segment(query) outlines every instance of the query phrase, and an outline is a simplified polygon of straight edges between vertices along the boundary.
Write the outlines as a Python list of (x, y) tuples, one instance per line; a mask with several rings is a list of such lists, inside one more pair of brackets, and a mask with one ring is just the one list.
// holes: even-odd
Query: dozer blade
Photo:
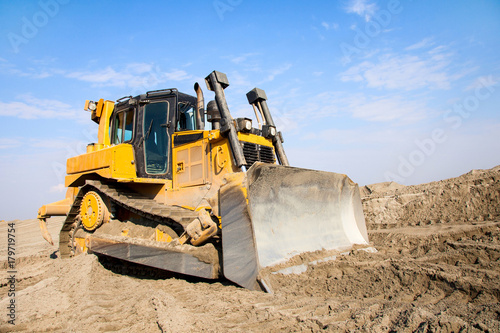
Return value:
[(221, 202), (223, 257), (223, 269), (225, 277), (243, 287), (253, 290), (270, 290), (260, 273), (262, 269), (282, 263), (298, 254), (323, 250), (345, 250), (356, 244), (369, 244), (358, 186), (345, 175), (341, 174), (259, 163), (255, 163), (245, 174), (234, 174), (221, 189)]
[(89, 250), (96, 253), (138, 264), (163, 270), (209, 279), (215, 279), (219, 277), (219, 266), (217, 250), (211, 244), (207, 244), (201, 247), (195, 247), (187, 245), (181, 245), (170, 243), (161, 243), (150, 240), (136, 239), (126, 237), (106, 235), (94, 235), (89, 238), (88, 244)]

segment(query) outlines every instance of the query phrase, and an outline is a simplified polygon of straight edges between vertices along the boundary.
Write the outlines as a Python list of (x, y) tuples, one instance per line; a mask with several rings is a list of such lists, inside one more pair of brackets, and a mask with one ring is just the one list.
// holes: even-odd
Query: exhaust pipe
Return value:
[(204, 121), (204, 100), (203, 91), (197, 81), (194, 85), (194, 90), (196, 91), (197, 97), (197, 108), (196, 113), (197, 125), (197, 129), (199, 130), (203, 130), (205, 126)]

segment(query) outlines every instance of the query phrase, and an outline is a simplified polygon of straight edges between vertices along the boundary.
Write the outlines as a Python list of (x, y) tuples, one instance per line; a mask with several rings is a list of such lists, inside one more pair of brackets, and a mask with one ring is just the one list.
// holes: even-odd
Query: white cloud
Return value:
[(75, 118), (76, 114), (76, 110), (70, 105), (57, 100), (45, 99), (39, 99), (29, 95), (21, 95), (16, 98), (21, 101), (6, 102), (0, 101), (0, 116), (8, 116), (26, 119), (55, 118)]
[(37, 148), (50, 149), (54, 151), (57, 150), (78, 150), (78, 153), (75, 152), (75, 154), (81, 154), (86, 152), (86, 148), (87, 142), (76, 140), (73, 138), (55, 138), (53, 139), (33, 139), (27, 140), (31, 148), (32, 147)]
[(169, 71), (164, 71), (158, 66), (151, 63), (132, 63), (125, 65), (118, 69), (114, 66), (108, 66), (104, 68), (92, 70), (74, 71), (70, 71), (54, 68), (44, 69), (36, 68), (29, 68), (21, 70), (14, 65), (3, 59), (0, 59), (0, 72), (28, 78), (38, 79), (42, 79), (56, 75), (91, 83), (93, 86), (102, 87), (106, 86), (123, 88), (126, 87), (146, 89), (157, 84), (169, 81), (179, 81), (188, 80), (192, 78), (186, 71), (178, 69), (172, 69)]
[(354, 13), (362, 17), (368, 22), (375, 13), (378, 8), (377, 7), (375, 3), (371, 3), (370, 4), (368, 0), (350, 0), (348, 4), (345, 9), (346, 9), (347, 13)]
[[(428, 139), (432, 132), (432, 128), (427, 129), (420, 129), (413, 127), (407, 129), (395, 128), (386, 130), (369, 127), (345, 130), (320, 132), (316, 135), (305, 138), (321, 144), (310, 145), (310, 141), (306, 141), (302, 147), (287, 146), (287, 155), (292, 165), (299, 167), (346, 173), (353, 181), (365, 184), (387, 181), (386, 176), (387, 172), (397, 174), (402, 158), (408, 159), (409, 155), (414, 151), (420, 149), (415, 142)], [(500, 150), (500, 124), (471, 123), (464, 126), (462, 130), (454, 132), (449, 131), (445, 132), (447, 140), (441, 143), (436, 143), (435, 150), (430, 156), (426, 155), (422, 165), (415, 166), (411, 175), (403, 178), (402, 183), (408, 185), (440, 180), (461, 175), (473, 169), (484, 168), (490, 168), (500, 164), (499, 156), (490, 152)]]
[(434, 48), (429, 51), (428, 50), (428, 54), (432, 55), (439, 54), (447, 50), (449, 47), (445, 45), (440, 45)]
[(425, 88), (430, 89), (450, 89), (450, 83), (466, 74), (464, 73), (450, 74), (451, 55), (444, 53), (434, 53), (436, 54), (406, 55), (399, 55), (389, 54), (379, 57), (378, 62), (365, 61), (357, 65), (350, 68), (341, 74), (341, 80), (345, 82), (365, 82), (368, 87), (404, 90), (413, 90)]
[(247, 53), (237, 56), (225, 56), (221, 58), (227, 59), (236, 64), (239, 64), (244, 62), (249, 58), (259, 55), (259, 53)]
[(386, 128), (379, 129), (365, 128), (356, 128), (354, 129), (330, 129), (308, 133), (301, 138), (304, 140), (312, 140), (318, 142), (334, 142), (338, 145), (361, 144), (365, 145), (382, 144), (392, 144), (395, 137), (401, 138), (409, 135), (407, 130), (392, 129)]
[(107, 67), (101, 70), (73, 72), (67, 73), (65, 75), (66, 77), (88, 82), (94, 83), (95, 85), (124, 87), (132, 85), (136, 85), (140, 78), (151, 69), (151, 65), (145, 64), (129, 64), (121, 71), (117, 71), (110, 66)]
[(435, 43), (432, 40), (432, 38), (426, 38), (421, 41), (417, 43), (411, 45), (405, 48), (405, 50), (415, 50), (431, 46)]
[(126, 66), (126, 72), (133, 74), (141, 74), (152, 71), (153, 70), (153, 66), (152, 64), (144, 63), (131, 63)]
[(424, 102), (418, 101), (412, 101), (400, 96), (367, 97), (363, 96), (353, 96), (347, 110), (354, 116), (352, 117), (369, 121), (382, 122), (396, 121), (401, 122), (415, 122), (424, 119), (427, 113), (427, 108)]
[[(86, 152), (86, 147), (88, 143), (80, 140), (75, 140), (74, 138), (62, 137), (52, 139), (48, 139), (28, 137), (15, 137), (11, 138), (0, 138), (0, 149), (18, 148), (22, 146), (24, 152), (28, 151), (31, 148), (35, 148), (35, 151), (40, 152), (41, 150), (62, 151), (70, 152), (74, 155), (78, 155)], [(82, 135), (85, 134), (82, 130)]]
[[(410, 124), (418, 122), (428, 117), (429, 114), (433, 114), (432, 110), (426, 105), (426, 101), (420, 98), (411, 97), (402, 95), (385, 95), (379, 96), (356, 93), (355, 94), (343, 91), (329, 92), (319, 93), (301, 101), (300, 106), (292, 105), (286, 108), (287, 112), (295, 122), (321, 122), (330, 120), (334, 117), (350, 117), (370, 122), (384, 122), (398, 124)], [(304, 110), (311, 110), (305, 114)]]
[[(22, 70), (17, 68), (17, 66), (11, 63), (7, 59), (0, 58), (0, 73), (26, 78), (41, 79), (53, 76), (53, 75), (62, 73), (61, 71), (56, 69), (50, 68), (52, 69), (44, 68), (35, 68), (31, 67), (23, 68)], [(45, 66), (45, 62), (42, 60), (32, 60), (38, 66)]]
[(252, 85), (250, 81), (243, 75), (237, 71), (234, 71), (230, 73), (230, 82), (231, 86), (236, 87), (243, 87), (247, 88)]
[(496, 78), (491, 75), (487, 76), (482, 76), (477, 78), (468, 86), (463, 90), (467, 91), (471, 91), (482, 87), (486, 88), (495, 86), (499, 83), (500, 79), (499, 77)]
[(324, 29), (325, 27), (325, 30), (329, 30), (333, 29), (334, 30), (338, 30), (339, 26), (339, 24), (335, 23), (322, 22), (321, 24)]
[(287, 63), (275, 69), (269, 70), (268, 72), (270, 73), (267, 77), (266, 81), (273, 81), (275, 77), (284, 73), (289, 70), (292, 66), (290, 63)]
[(183, 70), (172, 70), (174, 71), (164, 73), (162, 78), (162, 82), (165, 81), (181, 81), (188, 80), (192, 78), (192, 76)]
[(19, 139), (4, 138), (0, 138), (0, 149), (4, 149), (15, 148), (21, 146), (21, 141), (17, 140)]
[(146, 64), (132, 64), (127, 66), (123, 69), (118, 71), (109, 66), (103, 70), (88, 72), (75, 72), (66, 74), (67, 77), (79, 80), (93, 83), (98, 86), (130, 87), (135, 88), (142, 87), (146, 88), (163, 82), (172, 81), (180, 81), (188, 79), (192, 77), (183, 70), (175, 70), (168, 72), (162, 72), (159, 68)]
[(66, 188), (64, 184), (60, 183), (60, 184), (55, 185), (50, 188), (49, 191), (51, 193), (61, 193), (65, 192)]
[[(233, 71), (230, 73), (228, 73), (230, 84), (234, 87), (249, 89), (253, 86), (263, 84), (263, 83), (273, 81), (275, 77), (283, 74), (292, 68), (292, 64), (286, 63), (274, 68), (268, 68), (264, 70), (257, 66), (243, 66), (243, 73), (238, 71)], [(249, 80), (247, 75), (250, 71), (252, 74), (257, 73), (261, 81), (258, 82), (254, 80), (253, 81)], [(228, 95), (227, 98), (231, 98)]]

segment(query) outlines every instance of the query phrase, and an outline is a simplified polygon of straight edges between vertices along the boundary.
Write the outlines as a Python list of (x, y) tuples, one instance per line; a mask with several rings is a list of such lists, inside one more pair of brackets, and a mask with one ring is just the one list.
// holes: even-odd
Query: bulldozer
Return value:
[(262, 271), (304, 253), (326, 250), (342, 250), (351, 248), (355, 244), (369, 244), (358, 185), (344, 174), (299, 168), (290, 166), (283, 145), (283, 134), (278, 131), (268, 106), (266, 92), (256, 87), (245, 94), (256, 118), (232, 118), (225, 96), (229, 81), (224, 73), (213, 71), (205, 79), (208, 90), (216, 95), (205, 107), (203, 90), (196, 82), (193, 95), (180, 92), (175, 88), (150, 91), (134, 97), (128, 96), (114, 102), (109, 100), (85, 101), (85, 107), (98, 127), (98, 142), (87, 144), (86, 153), (67, 159), (66, 199), (40, 207), (38, 214), (42, 236), (53, 245), (53, 240), (47, 229), (47, 217), (66, 216), (59, 237), (60, 258), (69, 258), (82, 253), (90, 253), (163, 271), (206, 279), (225, 279), (250, 290), (273, 291)]

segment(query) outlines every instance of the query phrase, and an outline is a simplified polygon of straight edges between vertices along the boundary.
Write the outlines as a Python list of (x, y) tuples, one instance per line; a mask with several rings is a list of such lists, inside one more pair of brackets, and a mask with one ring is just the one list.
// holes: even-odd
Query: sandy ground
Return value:
[[(174, 278), (144, 279), (115, 273), (104, 268), (94, 255), (83, 255), (67, 260), (57, 258), (58, 252), (41, 238), (36, 220), (16, 221), (16, 326), (7, 323), (8, 289), (7, 279), (1, 279), (0, 296), (0, 332), (219, 332), (223, 331), (246, 332), (312, 332), (325, 331), (340, 332), (355, 331), (380, 332), (500, 332), (500, 166), (489, 170), (477, 170), (453, 179), (407, 187), (393, 183), (374, 184), (361, 188), (364, 208), (371, 243), (369, 248), (356, 249), (347, 254), (315, 253), (316, 257), (327, 257), (322, 261), (304, 266), (305, 272), (272, 275), (275, 294), (248, 291), (223, 281), (212, 283)], [(0, 250), (4, 277), (8, 270), (6, 258), (7, 222), (0, 222)], [(62, 222), (61, 217), (49, 220), (51, 235), (57, 235)]]

